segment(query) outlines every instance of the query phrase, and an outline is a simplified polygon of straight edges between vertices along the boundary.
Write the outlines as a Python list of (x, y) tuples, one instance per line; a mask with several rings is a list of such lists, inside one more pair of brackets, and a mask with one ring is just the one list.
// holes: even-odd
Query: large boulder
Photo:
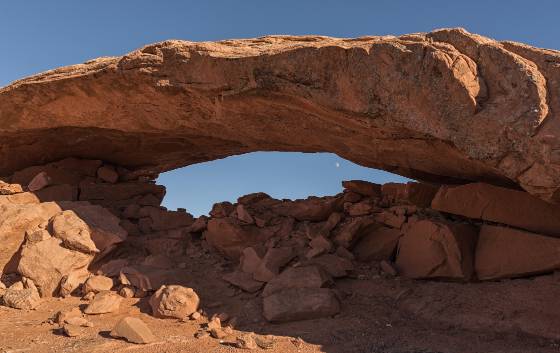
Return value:
[(150, 299), (150, 304), (153, 316), (160, 318), (174, 318), (183, 320), (198, 310), (200, 299), (193, 289), (177, 285), (166, 285), (168, 286), (163, 286), (156, 291)]
[(243, 225), (235, 218), (213, 218), (208, 221), (207, 228), (204, 235), (209, 245), (213, 247), (222, 254), (234, 259), (238, 259), (245, 248), (258, 243), (263, 243), (275, 233), (257, 227), (253, 225)]
[(480, 230), (478, 242), (476, 247), (475, 266), (477, 277), (482, 280), (488, 280), (532, 275), (560, 269), (560, 239), (540, 235), (512, 228), (488, 225), (483, 225)]
[(560, 237), (560, 206), (548, 203), (525, 192), (491, 185), (483, 183), (472, 183), (467, 185), (455, 186), (442, 186), (431, 203), (433, 209), (470, 218), (500, 223), (524, 229), (532, 232)]
[(474, 252), (478, 233), (478, 229), (472, 225), (431, 220), (423, 220), (412, 224), (399, 240), (396, 265), (400, 274), (410, 278), (444, 278), (460, 280), (468, 280), (472, 278), (474, 271)]
[(31, 229), (42, 223), (46, 224), (51, 217), (62, 210), (56, 203), (42, 203), (40, 204), (8, 204), (0, 205), (0, 273), (10, 273), (16, 271), (21, 255), (21, 247), (25, 239), (26, 230)]

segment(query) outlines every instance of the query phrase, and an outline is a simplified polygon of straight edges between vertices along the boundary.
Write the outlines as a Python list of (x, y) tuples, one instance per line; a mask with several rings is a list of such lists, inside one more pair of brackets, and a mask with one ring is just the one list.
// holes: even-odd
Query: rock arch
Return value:
[(195, 163), (252, 151), (329, 151), (363, 165), (383, 169), (417, 179), (439, 182), (483, 181), (504, 185), (516, 185), (548, 201), (556, 201), (560, 178), (558, 146), (559, 113), (560, 53), (510, 42), (499, 42), (457, 29), (444, 29), (428, 33), (393, 36), (344, 39), (315, 36), (271, 36), (254, 39), (205, 42), (167, 41), (147, 46), (121, 57), (101, 58), (77, 65), (57, 69), (17, 81), (0, 90), (0, 175), (6, 175), (23, 168), (69, 157), (100, 159), (141, 171), (160, 172)]

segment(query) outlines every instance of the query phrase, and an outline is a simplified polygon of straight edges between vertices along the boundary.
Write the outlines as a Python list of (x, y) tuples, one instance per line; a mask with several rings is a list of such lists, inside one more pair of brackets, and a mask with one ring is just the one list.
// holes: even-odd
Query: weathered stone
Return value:
[(76, 201), (78, 197), (78, 190), (77, 186), (65, 184), (55, 185), (49, 186), (35, 192), (34, 193), (42, 202), (57, 201)]
[(240, 271), (236, 271), (231, 273), (230, 273), (223, 276), (222, 279), (231, 284), (247, 292), (253, 293), (261, 289), (264, 283), (259, 281), (253, 280), (253, 274)]
[(344, 206), (345, 211), (348, 215), (353, 217), (362, 216), (370, 214), (376, 210), (376, 206), (369, 200), (365, 200), (360, 202), (356, 203), (345, 204), (345, 208)]
[(232, 213), (234, 209), (234, 207), (231, 203), (226, 201), (226, 202), (217, 203), (213, 205), (212, 209), (209, 213), (211, 217), (216, 218), (221, 218), (228, 217), (230, 213)]
[(79, 307), (74, 307), (70, 309), (65, 309), (57, 312), (54, 316), (55, 322), (59, 324), (59, 325), (63, 325), (65, 323), (72, 322), (74, 318), (75, 319), (78, 318), (83, 318), (83, 315)]
[(247, 224), (253, 224), (254, 222), (254, 218), (249, 213), (246, 209), (243, 204), (238, 204), (236, 208), (237, 218), (241, 221)]
[(327, 288), (290, 288), (275, 293), (263, 298), (263, 314), (266, 319), (271, 322), (282, 322), (313, 319), (335, 315), (340, 311), (340, 303), (332, 291)]
[(403, 215), (395, 215), (394, 213), (387, 211), (382, 211), (374, 216), (375, 221), (386, 225), (393, 228), (400, 229), (402, 226), (406, 221), (406, 217)]
[(20, 193), (24, 192), (20, 184), (10, 184), (0, 180), (0, 195), (10, 195)]
[(83, 288), (83, 293), (85, 294), (91, 292), (98, 293), (102, 291), (110, 291), (114, 284), (112, 279), (105, 276), (98, 275), (88, 278), (85, 282)]
[[(506, 183), (511, 180), (536, 195), (552, 201), (559, 184), (560, 172), (554, 154), (560, 109), (556, 97), (557, 70), (548, 69), (559, 56), (553, 51), (504, 44), (457, 29), (443, 29), (428, 33), (400, 36), (371, 37), (354, 40), (320, 37), (277, 36), (265, 38), (199, 43), (173, 40), (146, 46), (122, 57), (104, 58), (52, 71), (14, 82), (0, 91), (2, 137), (1, 141), (0, 176), (27, 166), (75, 155), (86, 155), (152, 174), (190, 164), (253, 151), (329, 151), (366, 166), (389, 170), (412, 178), (438, 182), (476, 180)], [(137, 102), (148, 97), (158, 108), (156, 113)], [(208, 97), (208, 87), (219, 87), (212, 91), (212, 97), (226, 97), (218, 103)], [(248, 88), (247, 72), (257, 73)], [(97, 93), (76, 95), (76, 90)], [(301, 116), (306, 116), (304, 130), (301, 125)], [(272, 111), (275, 119), (265, 119)], [(365, 118), (373, 124), (362, 124)]]
[(445, 278), (465, 280), (469, 280), (474, 272), (474, 253), (478, 230), (473, 226), (465, 224), (446, 223), (442, 221), (423, 220), (415, 223), (406, 231), (399, 241), (396, 265), (399, 273), (403, 276), (411, 278)]
[(102, 291), (97, 293), (93, 299), (84, 310), (84, 313), (90, 315), (102, 314), (109, 313), (113, 313), (118, 311), (123, 298), (116, 293), (111, 291)]
[(276, 276), (280, 272), (281, 268), (288, 264), (296, 255), (295, 251), (290, 247), (281, 247), (279, 248), (270, 248), (266, 253), (261, 262), (253, 274), (253, 278), (258, 281), (267, 282)]
[(109, 183), (113, 183), (113, 184), (117, 182), (119, 178), (119, 176), (114, 167), (113, 167), (109, 165), (104, 165), (97, 170), (97, 177), (102, 180)]
[(36, 204), (40, 203), (40, 199), (33, 193), (29, 192), (23, 192), (25, 193), (20, 193), (9, 195), (0, 195), (0, 205), (11, 205), (9, 204), (15, 205), (32, 204)]
[(146, 344), (151, 343), (157, 341), (157, 339), (147, 325), (141, 320), (137, 318), (133, 317), (125, 317), (120, 319), (110, 333), (111, 336), (117, 338), (123, 338), (132, 343), (141, 344)]
[(331, 283), (331, 277), (323, 270), (317, 266), (312, 265), (310, 266), (306, 266), (290, 268), (287, 269), (267, 283), (262, 293), (265, 297), (288, 288), (321, 288)]
[(472, 218), (501, 223), (524, 229), (532, 232), (560, 237), (560, 206), (548, 203), (526, 192), (499, 187), (483, 183), (474, 183), (460, 186), (442, 186), (439, 190), (432, 202), (432, 208), (440, 211)]
[(359, 180), (351, 180), (347, 181), (342, 181), (342, 185), (344, 189), (354, 192), (363, 196), (372, 197), (377, 197), (381, 196), (381, 185), (365, 181)]
[(43, 203), (41, 204), (25, 204), (21, 205), (15, 204), (8, 204), (0, 205), (0, 273), (12, 273), (16, 271), (21, 255), (21, 247), (25, 239), (27, 229), (32, 232), (40, 229), (34, 226), (48, 221), (54, 215), (61, 211), (60, 207), (54, 203)]
[(300, 221), (306, 221), (319, 222), (327, 220), (332, 213), (340, 209), (342, 204), (340, 199), (330, 197), (324, 198), (311, 197), (305, 200), (285, 201), (272, 207), (273, 212), (283, 216), (288, 216)]
[(42, 172), (38, 174), (29, 182), (27, 188), (29, 191), (34, 192), (42, 189), (51, 184), (51, 179), (47, 174), (46, 172)]
[(63, 277), (73, 272), (87, 268), (94, 256), (71, 250), (64, 247), (61, 240), (53, 237), (48, 239), (40, 242), (26, 244), (22, 247), (21, 258), (18, 265), (17, 271), (22, 275), (32, 280), (36, 285), (42, 297), (49, 297), (57, 294), (58, 287)]
[(54, 236), (60, 239), (66, 248), (79, 251), (85, 253), (94, 254), (100, 252), (93, 240), (88, 225), (73, 211), (67, 210), (58, 214), (51, 219), (51, 224)]
[(399, 183), (387, 183), (382, 186), (382, 196), (392, 203), (407, 203), (424, 208), (429, 207), (438, 189), (437, 187), (423, 183), (409, 182), (405, 184)]
[(158, 205), (165, 195), (165, 187), (163, 186), (147, 183), (140, 182), (134, 183), (130, 182), (126, 183), (109, 184), (105, 183), (80, 183), (80, 200), (104, 200), (109, 201), (128, 200), (138, 196), (149, 194), (152, 194), (157, 196), (159, 200)]
[(315, 264), (322, 268), (331, 276), (337, 278), (347, 276), (348, 272), (353, 270), (354, 266), (351, 261), (345, 258), (332, 254), (325, 254), (309, 260), (307, 263), (311, 264)]
[(240, 268), (243, 272), (251, 274), (255, 273), (261, 263), (265, 253), (263, 250), (262, 253), (257, 252), (258, 248), (248, 247), (243, 250), (240, 259)]
[(60, 285), (59, 293), (62, 297), (66, 297), (76, 293), (80, 287), (87, 279), (90, 274), (88, 270), (83, 268), (71, 272), (61, 278)]
[(33, 310), (39, 305), (41, 300), (37, 289), (33, 282), (26, 280), (22, 281), (17, 284), (13, 285), (5, 291), (2, 299), (5, 305), (16, 309), (29, 310)]
[(488, 225), (483, 225), (480, 230), (475, 256), (475, 269), (478, 279), (485, 280), (525, 276), (548, 272), (554, 270), (560, 269), (560, 239), (550, 237), (510, 228)]
[(389, 260), (394, 255), (399, 239), (402, 234), (400, 230), (381, 226), (382, 227), (372, 227), (369, 232), (363, 235), (356, 245), (351, 249), (359, 261), (370, 261), (374, 260), (378, 261), (385, 260)]
[(342, 246), (348, 248), (354, 244), (365, 234), (370, 231), (370, 227), (378, 227), (379, 225), (375, 223), (371, 217), (360, 217), (356, 218), (353, 218), (342, 223), (335, 232), (333, 239), (334, 243)]
[(243, 249), (249, 246), (259, 243), (263, 243), (275, 233), (268, 233), (252, 225), (241, 226), (238, 221), (232, 218), (213, 218), (208, 221), (207, 230), (203, 233), (209, 245), (213, 247), (221, 253), (231, 258), (238, 259)]
[(150, 299), (150, 305), (152, 309), (152, 315), (159, 318), (175, 318), (183, 320), (198, 310), (200, 299), (193, 289), (177, 285), (167, 285), (158, 289)]

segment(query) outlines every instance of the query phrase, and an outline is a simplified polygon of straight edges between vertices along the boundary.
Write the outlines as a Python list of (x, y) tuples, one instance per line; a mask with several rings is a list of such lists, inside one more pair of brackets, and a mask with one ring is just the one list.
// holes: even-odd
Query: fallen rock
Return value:
[(137, 318), (133, 317), (125, 317), (120, 319), (110, 333), (111, 336), (117, 338), (123, 338), (132, 343), (141, 344), (146, 344), (155, 342), (157, 339), (147, 325), (141, 320)]
[(77, 293), (77, 291), (80, 287), (86, 281), (90, 274), (88, 270), (84, 268), (76, 270), (69, 273), (69, 274), (62, 277), (60, 284), (59, 294), (63, 297), (66, 297)]
[(526, 192), (504, 188), (483, 183), (472, 183), (467, 185), (455, 186), (442, 186), (431, 203), (433, 209), (470, 218), (500, 223), (524, 229), (536, 233), (560, 237), (560, 206), (548, 203)]
[(26, 280), (21, 281), (9, 287), (5, 292), (2, 299), (5, 305), (12, 308), (23, 310), (33, 310), (40, 304), (41, 300), (39, 293), (36, 287), (33, 282)]
[(42, 172), (38, 174), (29, 182), (27, 188), (29, 191), (34, 192), (42, 189), (49, 185), (51, 183), (51, 179), (47, 174), (46, 172)]
[(22, 247), (21, 256), (17, 270), (22, 275), (32, 280), (36, 285), (42, 297), (48, 297), (56, 295), (60, 283), (63, 277), (67, 276), (75, 271), (80, 271), (86, 269), (92, 261), (94, 256), (65, 248), (61, 240), (53, 237), (39, 242), (26, 244)]
[(475, 268), (477, 276), (480, 280), (488, 280), (504, 278), (520, 277), (549, 272), (560, 268), (560, 239), (545, 236), (511, 228), (488, 225), (483, 225), (480, 230), (475, 256)]
[(399, 241), (396, 263), (397, 270), (403, 276), (411, 278), (442, 278), (470, 280), (474, 272), (474, 253), (478, 232), (475, 227), (467, 224), (458, 224), (432, 220), (422, 220), (411, 225)]
[(241, 349), (253, 350), (258, 348), (257, 344), (255, 340), (255, 336), (254, 333), (248, 333), (240, 335), (236, 338), (235, 347)]
[(402, 203), (415, 205), (422, 208), (430, 207), (433, 198), (438, 190), (438, 187), (425, 183), (409, 182), (405, 184), (399, 183), (389, 183), (383, 184), (381, 189), (383, 197), (393, 204), (402, 204)]
[(73, 322), (72, 320), (76, 318), (83, 318), (83, 315), (79, 307), (73, 307), (75, 308), (61, 310), (54, 315), (54, 321), (60, 325), (62, 325), (69, 322)]
[(359, 180), (351, 180), (347, 181), (342, 181), (342, 185), (344, 189), (345, 189), (363, 196), (372, 197), (377, 197), (381, 196), (381, 185), (365, 181)]
[(324, 288), (291, 288), (280, 291), (263, 298), (263, 316), (270, 322), (283, 322), (313, 319), (332, 316), (336, 314), (340, 311), (340, 304), (334, 293), (330, 289)]
[(65, 247), (72, 250), (76, 250), (88, 254), (94, 254), (100, 252), (92, 238), (88, 225), (72, 210), (66, 210), (53, 217), (51, 221), (51, 225), (53, 232), (53, 236), (61, 239)]
[(342, 204), (342, 199), (330, 197), (321, 198), (315, 197), (311, 197), (304, 200), (286, 201), (276, 204), (271, 208), (273, 212), (280, 215), (294, 218), (300, 221), (306, 221), (319, 222), (327, 220), (330, 215), (341, 208)]
[(119, 309), (123, 298), (116, 293), (111, 291), (103, 291), (98, 293), (97, 293), (93, 299), (84, 310), (84, 314), (92, 315), (110, 313), (117, 312)]
[(113, 184), (117, 182), (119, 178), (119, 176), (114, 167), (108, 165), (104, 165), (97, 170), (97, 177), (102, 180), (106, 182), (111, 183)]
[(321, 288), (326, 286), (332, 282), (330, 276), (322, 269), (320, 267), (311, 265), (312, 266), (306, 266), (289, 268), (268, 282), (262, 293), (263, 297), (268, 296), (287, 288)]
[(182, 320), (186, 320), (187, 317), (198, 310), (200, 299), (193, 289), (177, 285), (167, 285), (158, 289), (150, 299), (150, 304), (152, 311), (152, 315), (158, 318), (176, 318)]
[(208, 221), (207, 230), (203, 233), (209, 245), (216, 249), (220, 253), (232, 259), (238, 259), (243, 249), (252, 245), (265, 242), (265, 240), (273, 235), (272, 231), (268, 234), (261, 229), (251, 225), (240, 225), (238, 220), (231, 218), (213, 218)]
[(288, 264), (296, 255), (294, 249), (290, 247), (280, 247), (278, 248), (269, 248), (259, 265), (253, 274), (253, 278), (258, 281), (267, 282), (276, 276), (284, 266)]
[(231, 284), (247, 292), (252, 293), (256, 292), (263, 287), (263, 282), (255, 281), (252, 274), (241, 271), (236, 271), (231, 273), (230, 273), (223, 276), (222, 279)]
[(351, 271), (355, 268), (351, 260), (332, 254), (325, 254), (318, 257), (309, 260), (305, 263), (311, 264), (315, 264), (322, 268), (331, 276), (335, 278), (338, 278), (347, 276), (349, 271)]
[(86, 294), (90, 292), (98, 293), (104, 291), (110, 291), (114, 284), (112, 279), (108, 277), (100, 275), (96, 275), (88, 278), (85, 282), (83, 288), (83, 293)]
[(359, 261), (370, 261), (374, 260), (378, 261), (391, 259), (393, 256), (397, 247), (398, 241), (402, 234), (400, 230), (382, 226), (378, 227), (371, 227), (369, 231), (363, 235), (353, 248), (352, 250)]
[(11, 195), (24, 192), (20, 184), (10, 184), (0, 180), (0, 195)]
[(66, 336), (71, 337), (76, 337), (83, 336), (86, 332), (84, 328), (85, 327), (70, 324), (66, 324), (64, 325), (63, 326), (63, 331)]

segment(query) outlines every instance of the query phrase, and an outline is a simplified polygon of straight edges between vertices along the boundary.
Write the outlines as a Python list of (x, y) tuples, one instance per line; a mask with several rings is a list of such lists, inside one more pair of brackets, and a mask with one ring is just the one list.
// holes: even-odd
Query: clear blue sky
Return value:
[[(246, 0), (240, 1), (186, 1), (98, 0), (94, 1), (56, 0), (0, 1), (0, 87), (14, 80), (56, 67), (83, 62), (94, 57), (121, 55), (145, 44), (168, 39), (183, 39), (197, 41), (252, 37), (270, 34), (315, 34), (345, 37), (423, 32), (442, 27), (463, 27), (470, 31), (502, 40), (515, 40), (541, 47), (560, 49), (560, 0), (543, 0), (536, 2), (512, 0), (428, 1), (350, 1), (313, 0), (283, 1)], [(194, 214), (206, 213), (212, 203), (221, 200), (233, 200), (240, 195), (255, 191), (265, 191), (276, 197), (295, 198), (311, 195), (333, 194), (340, 191), (340, 180), (357, 178), (382, 182), (402, 179), (394, 175), (357, 166), (332, 154), (266, 153), (255, 153), (202, 164), (163, 174), (158, 181), (169, 188), (165, 203), (170, 208), (185, 207)]]

